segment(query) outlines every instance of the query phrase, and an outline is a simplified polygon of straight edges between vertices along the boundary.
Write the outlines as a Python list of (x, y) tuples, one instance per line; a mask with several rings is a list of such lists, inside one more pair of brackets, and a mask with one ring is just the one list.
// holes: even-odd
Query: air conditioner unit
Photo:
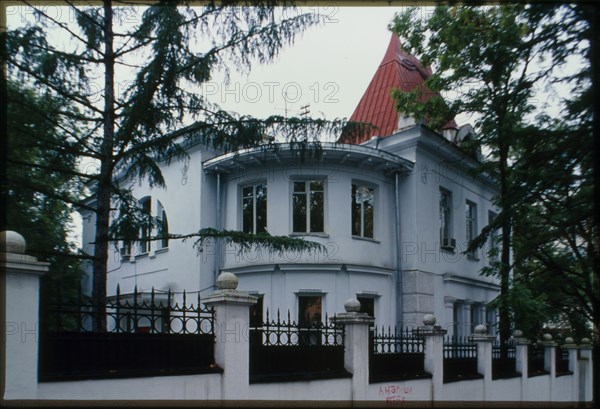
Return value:
[(443, 238), (442, 241), (442, 248), (453, 249), (455, 249), (456, 245), (456, 240), (453, 238)]

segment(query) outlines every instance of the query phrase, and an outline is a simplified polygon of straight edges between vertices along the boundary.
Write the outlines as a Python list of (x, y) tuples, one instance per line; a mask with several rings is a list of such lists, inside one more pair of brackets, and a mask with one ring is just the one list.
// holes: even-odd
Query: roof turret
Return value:
[[(373, 136), (387, 137), (404, 127), (414, 125), (415, 120), (398, 113), (395, 108), (395, 104), (390, 94), (392, 89), (400, 89), (407, 92), (412, 91), (415, 87), (424, 86), (424, 81), (433, 74), (430, 69), (422, 66), (418, 59), (405, 51), (401, 46), (398, 36), (393, 32), (386, 52), (370, 83), (350, 118), (350, 121), (368, 123), (378, 127), (352, 140), (348, 136), (342, 135), (338, 141), (342, 142), (359, 144), (369, 140)], [(444, 127), (456, 128), (456, 123), (452, 120)], [(425, 94), (436, 95), (430, 91)]]

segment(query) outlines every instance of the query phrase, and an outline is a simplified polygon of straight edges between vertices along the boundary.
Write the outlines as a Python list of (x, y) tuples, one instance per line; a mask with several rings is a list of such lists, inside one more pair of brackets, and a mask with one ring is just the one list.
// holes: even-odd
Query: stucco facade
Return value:
[[(142, 202), (148, 201), (154, 216), (166, 215), (169, 233), (189, 233), (208, 227), (231, 230), (246, 230), (243, 211), (244, 197), (261, 188), (261, 224), (271, 235), (294, 236), (321, 243), (328, 251), (278, 254), (259, 250), (241, 253), (234, 246), (221, 246), (220, 256), (214, 241), (196, 249), (191, 240), (154, 241), (148, 246), (135, 243), (128, 254), (123, 254), (123, 243), (117, 243), (111, 250), (107, 288), (110, 296), (120, 286), (121, 293), (148, 292), (154, 287), (156, 291), (208, 295), (213, 289), (215, 277), (222, 271), (233, 271), (240, 279), (240, 289), (261, 296), (263, 315), (279, 311), (299, 320), (307, 304), (301, 300), (319, 301), (319, 317), (332, 316), (352, 296), (369, 303), (378, 325), (418, 325), (424, 314), (433, 313), (450, 332), (469, 333), (473, 324), (493, 321), (495, 316), (484, 308), (498, 293), (498, 284), (492, 279), (482, 277), (478, 272), (489, 262), (485, 248), (472, 257), (461, 253), (467, 248), (465, 206), (467, 201), (474, 205), (477, 234), (486, 223), (489, 212), (497, 212), (490, 200), (496, 193), (493, 182), (483, 176), (475, 178), (466, 175), (475, 162), (440, 135), (421, 125), (417, 125), (384, 138), (375, 138), (361, 145), (331, 144), (308, 145), (302, 159), (299, 146), (287, 144), (266, 145), (227, 154), (209, 151), (200, 145), (189, 149), (189, 160), (162, 165), (167, 189), (151, 189), (144, 183), (132, 182), (134, 196)], [(306, 225), (303, 232), (298, 232), (295, 200), (303, 200), (315, 180), (320, 191), (311, 192), (317, 210), (312, 219), (322, 218), (317, 227)], [(452, 194), (450, 221), (454, 250), (442, 247), (440, 232), (440, 188)], [(361, 222), (357, 222), (357, 201), (352, 196), (361, 186), (369, 195), (369, 210), (362, 210)], [(84, 217), (84, 248), (89, 249), (93, 236), (93, 217)]]
[[(498, 213), (491, 201), (498, 194), (494, 182), (484, 175), (471, 176), (478, 159), (466, 155), (458, 146), (473, 131), (469, 125), (458, 127), (452, 118), (438, 134), (413, 118), (397, 113), (390, 95), (391, 89), (411, 90), (432, 74), (413, 57), (402, 50), (397, 36), (392, 35), (385, 56), (350, 120), (376, 125), (365, 135), (341, 134), (337, 143), (307, 144), (269, 144), (225, 154), (199, 144), (187, 148), (189, 160), (161, 164), (167, 189), (150, 189), (144, 181), (130, 181), (134, 196), (157, 217), (162, 218), (170, 233), (188, 234), (208, 227), (257, 233), (266, 231), (272, 235), (301, 237), (324, 245), (326, 252), (274, 254), (259, 250), (240, 254), (237, 248), (207, 242), (197, 250), (191, 240), (135, 244), (129, 251), (123, 243), (117, 243), (109, 260), (108, 292), (113, 294), (118, 284), (122, 293), (151, 290), (210, 294), (220, 271), (231, 271), (240, 277), (240, 289), (260, 296), (258, 310), (287, 313), (295, 319), (322, 319), (339, 311), (346, 299), (357, 296), (365, 311), (375, 316), (377, 325), (419, 325), (424, 314), (433, 313), (451, 334), (469, 335), (476, 324), (495, 325), (495, 313), (485, 307), (498, 293), (499, 287), (493, 279), (479, 274), (490, 262), (486, 248), (466, 255), (467, 244)], [(94, 216), (84, 214), (83, 248), (92, 251)]]

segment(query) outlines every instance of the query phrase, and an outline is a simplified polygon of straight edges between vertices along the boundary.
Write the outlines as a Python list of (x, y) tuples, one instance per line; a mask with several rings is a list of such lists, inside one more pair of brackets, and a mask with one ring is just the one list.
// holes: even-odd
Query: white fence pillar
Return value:
[(578, 346), (574, 342), (574, 340), (570, 337), (565, 338), (565, 344), (562, 345), (561, 348), (568, 350), (568, 358), (569, 362), (568, 369), (572, 374), (572, 378), (571, 391), (572, 395), (570, 400), (574, 402), (578, 400), (579, 380), (578, 355)]
[(344, 365), (346, 370), (353, 374), (352, 381), (352, 401), (362, 400), (366, 399), (366, 393), (369, 382), (369, 327), (374, 323), (374, 318), (365, 313), (360, 313), (360, 304), (357, 299), (351, 298), (345, 302), (345, 306), (346, 313), (337, 314), (334, 319), (338, 323), (344, 325)]
[(552, 341), (552, 336), (549, 334), (544, 334), (542, 338), (542, 344), (544, 347), (544, 369), (549, 372), (550, 376), (549, 387), (549, 393), (548, 400), (551, 401), (553, 400), (553, 391), (555, 386), (556, 380), (556, 348), (557, 344)]
[(579, 355), (578, 359), (579, 373), (579, 379), (578, 400), (584, 402), (591, 402), (593, 398), (593, 350), (589, 339), (585, 338), (581, 340), (581, 344), (579, 347)]
[(207, 306), (215, 306), (215, 363), (224, 369), (222, 384), (222, 400), (248, 400), (249, 386), (249, 307), (257, 302), (257, 297), (236, 290), (238, 282), (237, 278), (234, 274), (225, 272), (217, 278), (217, 285), (219, 289), (202, 301)]
[(475, 327), (475, 334), (470, 337), (473, 342), (477, 345), (477, 371), (484, 376), (484, 389), (483, 394), (484, 400), (487, 400), (487, 395), (492, 385), (492, 344), (496, 336), (487, 335), (487, 327), (481, 323)]
[(48, 271), (48, 263), (38, 262), (36, 258), (25, 255), (26, 241), (20, 234), (12, 231), (0, 232), (0, 264), (1, 278), (4, 282), (5, 312), (1, 325), (4, 351), (1, 357), (4, 362), (4, 376), (5, 382), (4, 399), (37, 399), (39, 327), (39, 299), (40, 277)]
[(515, 330), (514, 334), (515, 338), (515, 371), (521, 374), (521, 397), (524, 398), (528, 389), (527, 383), (529, 378), (528, 373), (529, 359), (528, 361), (529, 341), (525, 338), (523, 338), (523, 333), (519, 330)]
[(419, 333), (424, 335), (425, 341), (424, 347), (425, 355), (424, 367), (425, 371), (432, 374), (432, 401), (440, 400), (444, 400), (443, 393), (444, 363), (443, 342), (443, 338), (447, 331), (436, 325), (436, 318), (431, 314), (426, 314), (423, 320), (424, 326), (418, 328)]

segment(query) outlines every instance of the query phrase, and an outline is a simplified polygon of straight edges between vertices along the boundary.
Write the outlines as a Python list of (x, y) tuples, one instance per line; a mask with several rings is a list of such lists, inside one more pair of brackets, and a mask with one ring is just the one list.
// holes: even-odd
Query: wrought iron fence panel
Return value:
[(537, 343), (528, 345), (528, 375), (529, 377), (541, 375), (549, 373), (545, 369), (545, 349), (543, 345)]
[(492, 379), (499, 379), (520, 376), (520, 373), (516, 373), (516, 348), (514, 344), (510, 343), (501, 344), (498, 340), (492, 344)]
[(276, 317), (271, 320), (267, 309), (266, 318), (262, 325), (250, 327), (251, 333), (261, 333), (260, 341), (257, 336), (251, 337), (251, 343), (260, 343), (265, 346), (296, 346), (301, 345), (344, 346), (344, 327), (334, 322), (336, 321), (328, 322), (327, 314), (325, 317), (325, 322), (317, 322), (301, 323), (291, 320), (289, 310), (287, 314), (287, 320), (282, 320), (279, 310)]
[(476, 344), (472, 342), (466, 337), (450, 337), (446, 336), (444, 340), (443, 348), (444, 358), (477, 358), (477, 348)]
[(444, 337), (443, 352), (444, 359), (443, 370), (443, 374), (444, 382), (451, 382), (469, 379), (474, 379), (484, 377), (477, 370), (477, 346), (466, 337), (453, 337)]
[(101, 306), (80, 296), (78, 302), (62, 302), (59, 296), (55, 303), (42, 303), (39, 378), (43, 381), (123, 376), (150, 376), (180, 373), (198, 373), (219, 370), (214, 363), (214, 309), (203, 306), (198, 298), (196, 303), (188, 303), (187, 295), (184, 290), (181, 306), (178, 302), (171, 306), (172, 295), (170, 291), (166, 293), (138, 293), (136, 289), (130, 297), (123, 296), (118, 286), (116, 296)]
[(326, 376), (351, 376), (344, 370), (344, 327), (333, 320), (329, 322), (326, 315), (325, 322), (300, 323), (291, 319), (289, 311), (286, 319), (282, 319), (279, 310), (275, 318), (271, 318), (267, 309), (266, 320), (259, 325), (250, 326), (250, 376), (252, 382), (266, 382), (284, 379), (307, 379)]
[(432, 375), (424, 371), (424, 362), (425, 358), (424, 349), (424, 337), (415, 330), (409, 328), (399, 329), (388, 326), (387, 331), (383, 326), (379, 331), (375, 327), (369, 334), (370, 347), (369, 366), (369, 382), (378, 382), (429, 377)]
[(560, 376), (561, 375), (570, 374), (571, 372), (569, 369), (569, 350), (564, 348), (558, 347), (558, 345), (555, 349), (556, 359), (556, 374)]
[(178, 301), (173, 305), (169, 304), (173, 294), (170, 292), (157, 294), (153, 288), (150, 294), (140, 293), (135, 288), (132, 299), (125, 298), (117, 287), (116, 296), (101, 305), (91, 300), (82, 300), (77, 303), (63, 303), (59, 300), (54, 304), (45, 305), (44, 320), (45, 330), (53, 331), (95, 332), (93, 323), (105, 318), (106, 322), (105, 332), (124, 333), (160, 333), (183, 334), (213, 334), (214, 324), (214, 309), (201, 305), (199, 294), (196, 303), (188, 304), (187, 293), (183, 291), (183, 300), (181, 306)]
[(424, 337), (415, 330), (411, 328), (406, 328), (398, 330), (395, 327), (392, 331), (391, 325), (387, 327), (387, 332), (383, 326), (379, 332), (378, 332), (376, 327), (373, 336), (373, 346), (372, 350), (374, 354), (398, 354), (402, 353), (406, 354), (411, 353), (424, 353)]

